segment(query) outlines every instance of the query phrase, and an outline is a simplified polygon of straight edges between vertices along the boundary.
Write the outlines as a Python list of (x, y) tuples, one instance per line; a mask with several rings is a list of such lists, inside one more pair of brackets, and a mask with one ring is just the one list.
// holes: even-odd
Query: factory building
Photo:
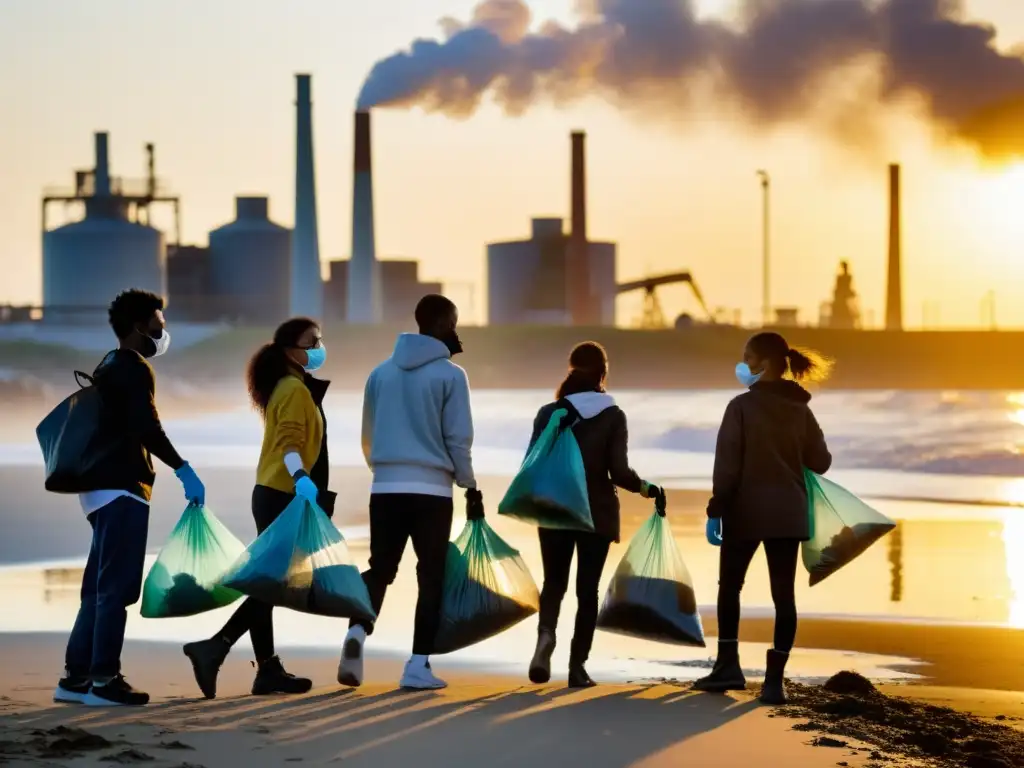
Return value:
[[(416, 260), (381, 260), (375, 262), (379, 277), (381, 296), (381, 322), (408, 325), (411, 321), (416, 304), (423, 296), (432, 293), (442, 293), (443, 284), (434, 282), (421, 282), (418, 274), (419, 264)], [(332, 260), (330, 264), (330, 276), (324, 287), (324, 299), (325, 317), (330, 320), (345, 321), (350, 315), (348, 302), (350, 260)]]
[[(492, 243), (487, 246), (488, 320), (491, 325), (530, 324), (573, 324), (573, 314), (567, 297), (571, 295), (568, 264), (571, 235), (564, 232), (563, 220), (559, 218), (534, 218), (532, 222), (532, 237), (526, 240)], [(615, 243), (587, 241), (586, 274), (592, 325), (615, 325), (615, 316), (617, 247)]]
[[(94, 135), (95, 165), (92, 170), (76, 172), (74, 189), (70, 190), (48, 190), (44, 195), (42, 208), (43, 244), (43, 290), (44, 320), (59, 322), (102, 322), (112, 297), (127, 287), (146, 289), (162, 295), (166, 294), (164, 234), (149, 225), (149, 205), (158, 202), (172, 202), (177, 214), (178, 200), (160, 193), (154, 173), (153, 145), (146, 146), (149, 157), (149, 178), (136, 182), (110, 176), (108, 134), (102, 131)], [(84, 206), (84, 218), (49, 230), (48, 207), (55, 202)]]

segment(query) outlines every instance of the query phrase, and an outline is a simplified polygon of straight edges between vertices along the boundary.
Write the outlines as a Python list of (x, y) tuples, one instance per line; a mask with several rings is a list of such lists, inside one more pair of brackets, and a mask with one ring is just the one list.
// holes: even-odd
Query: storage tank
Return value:
[(165, 296), (165, 255), (163, 234), (152, 227), (130, 222), (123, 218), (89, 215), (83, 220), (44, 233), (43, 261), (44, 283), (43, 300), (48, 319), (57, 319), (56, 315), (69, 315), (71, 308), (107, 307), (118, 293), (129, 288), (139, 288)]
[(291, 248), (291, 230), (274, 223), (268, 218), (268, 198), (261, 196), (238, 196), (236, 200), (236, 220), (209, 233), (210, 265), (210, 292), (217, 302), (221, 319), (264, 324), (276, 324), (287, 318), (289, 310)]
[(106, 316), (100, 310), (105, 309), (118, 293), (128, 288), (138, 288), (165, 295), (165, 252), (163, 234), (151, 227), (130, 221), (127, 215), (128, 199), (119, 189), (113, 193), (109, 170), (108, 133), (95, 133), (95, 168), (90, 172), (91, 190), (77, 190), (61, 200), (85, 203), (85, 219), (43, 232), (43, 301), (48, 321), (76, 321)]

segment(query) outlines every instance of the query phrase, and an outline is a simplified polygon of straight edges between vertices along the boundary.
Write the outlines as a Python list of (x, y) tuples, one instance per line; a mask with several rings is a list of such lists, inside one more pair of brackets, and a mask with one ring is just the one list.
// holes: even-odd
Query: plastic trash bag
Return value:
[(100, 430), (102, 414), (102, 400), (93, 378), (78, 370), (73, 374), (80, 388), (56, 406), (37, 426), (36, 435), (43, 455), (45, 467), (44, 486), (47, 491), (62, 493), (78, 493), (90, 489), (87, 484), (89, 473), (106, 458), (96, 450), (97, 436)]
[(220, 580), (245, 550), (244, 545), (204, 506), (190, 504), (176, 524), (149, 573), (143, 586), (141, 615), (146, 618), (164, 618), (189, 616), (226, 606), (242, 597), (240, 592), (221, 586)]
[(808, 512), (810, 520), (810, 539), (802, 544), (802, 557), (804, 565), (810, 575), (810, 585), (814, 586), (852, 561), (895, 527), (896, 523), (870, 507), (850, 492), (830, 481), (805, 469), (804, 474), (808, 497)]
[(538, 589), (519, 553), (496, 534), (483, 519), (468, 521), (457, 540), (449, 544), (445, 568), (444, 590), (439, 629), (434, 645), (434, 653), (448, 653), (473, 645), (508, 629), (539, 611), (539, 594)]
[(312, 614), (356, 619), (371, 622), (377, 618), (359, 571), (353, 563), (344, 538), (321, 508), (297, 496), (281, 514), (245, 551), (222, 582), (225, 586), (274, 605)]
[(692, 580), (673, 537), (669, 523), (663, 513), (656, 510), (631, 541), (609, 584), (597, 621), (597, 628), (609, 632), (658, 642), (702, 647), (706, 645)]
[(513, 480), (499, 506), (499, 513), (543, 528), (594, 531), (582, 455), (572, 429), (572, 418), (568, 409), (559, 408), (552, 415), (547, 426), (527, 454), (519, 471)]

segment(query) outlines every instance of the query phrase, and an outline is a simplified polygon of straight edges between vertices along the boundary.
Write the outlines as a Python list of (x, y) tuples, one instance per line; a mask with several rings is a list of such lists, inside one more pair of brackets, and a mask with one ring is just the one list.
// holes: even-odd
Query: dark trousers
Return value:
[[(273, 607), (269, 604), (250, 597), (246, 599), (230, 618), (219, 634), (229, 645), (233, 645), (248, 631), (255, 657), (260, 664), (275, 656), (275, 648), (273, 628)], [(295, 495), (258, 485), (253, 489), (251, 507), (258, 534), (260, 534), (273, 523), (294, 499)]]
[(582, 664), (587, 660), (592, 646), (598, 612), (600, 579), (609, 552), (610, 540), (593, 533), (540, 528), (539, 535), (544, 574), (544, 581), (540, 599), (539, 629), (555, 634), (562, 601), (567, 590), (571, 561), (575, 550), (577, 557), (576, 593), (578, 605), (569, 662)]
[(148, 532), (149, 506), (132, 498), (121, 497), (89, 515), (88, 520), (93, 530), (91, 545), (81, 587), (81, 605), (66, 648), (66, 666), (69, 676), (104, 681), (120, 673), (120, 658), (123, 647), (127, 616), (126, 608), (138, 601), (141, 591)]
[[(453, 516), (453, 502), (451, 498), (419, 494), (400, 494), (370, 494), (370, 557), (368, 570), (362, 574), (375, 611), (379, 616), (387, 589), (395, 580), (407, 542), (411, 539), (417, 562), (418, 595), (412, 654), (428, 655), (432, 652), (440, 621), (445, 566)], [(351, 626), (360, 625), (370, 634), (374, 627), (366, 622), (352, 621)]]
[(740, 595), (750, 563), (759, 546), (763, 544), (768, 565), (771, 591), (776, 613), (774, 633), (774, 649), (788, 653), (794, 645), (797, 628), (797, 613), (795, 599), (795, 581), (800, 541), (795, 539), (782, 539), (759, 541), (732, 540), (727, 535), (721, 546), (718, 601), (717, 608), (720, 638), (729, 641), (738, 639), (740, 612)]

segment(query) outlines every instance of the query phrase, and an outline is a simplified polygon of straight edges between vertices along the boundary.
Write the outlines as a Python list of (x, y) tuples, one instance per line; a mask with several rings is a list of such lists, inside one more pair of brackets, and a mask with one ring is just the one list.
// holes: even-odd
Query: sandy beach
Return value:
[[(244, 639), (225, 664), (218, 701), (201, 701), (179, 643), (213, 632), (230, 608), (185, 620), (147, 621), (130, 611), (124, 669), (133, 683), (154, 694), (153, 705), (141, 711), (100, 712), (52, 705), (50, 699), (75, 609), (89, 530), (74, 499), (43, 494), (38, 468), (0, 468), (0, 517), (6, 534), (0, 541), (0, 584), (8, 609), (0, 619), (0, 759), (11, 765), (83, 765), (138, 762), (158, 766), (230, 765), (242, 754), (247, 765), (318, 764), (375, 765), (559, 765), (575, 759), (596, 766), (750, 765), (814, 766), (895, 764), (927, 755), (911, 736), (905, 744), (888, 737), (855, 706), (852, 721), (833, 722), (834, 699), (821, 702), (808, 693), (787, 713), (768, 712), (753, 700), (773, 626), (770, 606), (763, 561), (752, 568), (741, 632), (741, 653), (753, 690), (729, 699), (690, 693), (690, 681), (706, 672), (714, 653), (716, 552), (702, 541), (704, 492), (670, 490), (671, 524), (694, 578), (709, 648), (667, 647), (598, 633), (590, 669), (603, 684), (593, 691), (575, 692), (564, 688), (566, 641), (556, 650), (554, 679), (549, 686), (530, 686), (524, 677), (536, 623), (532, 620), (464, 652), (435, 658), (435, 668), (453, 685), (443, 693), (401, 693), (396, 686), (407, 645), (415, 594), (414, 558), (408, 553), (371, 642), (366, 686), (356, 692), (341, 691), (334, 680), (343, 623), (282, 610), (275, 623), (280, 650), (290, 670), (314, 678), (315, 690), (300, 698), (258, 700), (246, 695), (252, 680), (251, 651)], [(919, 621), (880, 612), (896, 588), (892, 549), (879, 544), (857, 564), (816, 590), (797, 589), (803, 613), (789, 676), (816, 685), (843, 669), (855, 669), (877, 682), (879, 694), (921, 709), (918, 715), (942, 723), (926, 706), (952, 708), (966, 740), (978, 729), (1000, 727), (998, 734), (1017, 734), (1024, 719), (1024, 631), (997, 622)], [(916, 587), (943, 556), (936, 530), (965, 542), (984, 522), (947, 529), (942, 521), (922, 527), (931, 563), (912, 548), (900, 568), (900, 586), (910, 600), (902, 606), (923, 613), (936, 603), (975, 605), (989, 572), (935, 596)], [(200, 466), (214, 511), (245, 542), (253, 536), (249, 504), (251, 470)], [(356, 564), (366, 564), (366, 470), (334, 468), (331, 486), (340, 493), (335, 521), (347, 533)], [(482, 484), (494, 529), (520, 550), (536, 579), (542, 574), (532, 530), (492, 514), (509, 478), (489, 477)], [(157, 552), (182, 509), (174, 479), (162, 473), (153, 504), (149, 551)], [(648, 501), (623, 493), (623, 542), (612, 548), (606, 581), (633, 533), (651, 512)], [(944, 765), (997, 768), (1014, 763), (984, 762), (975, 754), (972, 764), (954, 757)], [(908, 520), (904, 549), (912, 547), (916, 530)], [(565, 616), (576, 610), (572, 594), (566, 596)], [(1005, 752), (1009, 743), (1000, 735), (992, 742)]]

